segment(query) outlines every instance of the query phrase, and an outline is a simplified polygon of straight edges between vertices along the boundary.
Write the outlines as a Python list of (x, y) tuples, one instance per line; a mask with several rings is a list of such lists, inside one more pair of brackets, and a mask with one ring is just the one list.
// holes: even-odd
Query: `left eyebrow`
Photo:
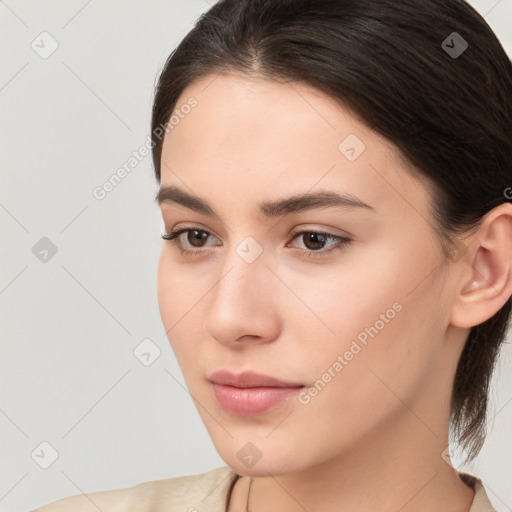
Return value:
[[(264, 202), (259, 205), (259, 209), (264, 216), (271, 218), (310, 210), (320, 208), (333, 207), (356, 208), (363, 208), (376, 212), (376, 209), (351, 194), (339, 194), (332, 191), (319, 191), (312, 193), (307, 193), (294, 195), (288, 198)], [(177, 203), (199, 213), (209, 216), (218, 217), (214, 210), (205, 200), (191, 194), (175, 186), (161, 186), (154, 199), (160, 207), (163, 203)]]

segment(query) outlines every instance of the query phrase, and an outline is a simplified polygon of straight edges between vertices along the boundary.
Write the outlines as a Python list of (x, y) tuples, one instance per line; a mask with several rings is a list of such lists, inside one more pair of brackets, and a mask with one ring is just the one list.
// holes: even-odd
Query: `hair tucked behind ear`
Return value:
[[(415, 176), (425, 178), (431, 186), (433, 228), (448, 259), (461, 252), (450, 252), (449, 246), (460, 248), (459, 237), (475, 228), (486, 213), (503, 202), (512, 202), (512, 163), (512, 64), (495, 35), (481, 16), (466, 2), (457, 0), (220, 0), (201, 16), (193, 28), (167, 59), (157, 85), (152, 115), (153, 156), (156, 178), (160, 182), (160, 163), (162, 147), (161, 127), (168, 121), (183, 90), (194, 81), (210, 73), (237, 72), (265, 78), (305, 82), (328, 94), (357, 115), (360, 120), (394, 143), (402, 153)], [(504, 341), (511, 311), (510, 297), (500, 311), (487, 321), (472, 328), (461, 356), (454, 381), (450, 417), (452, 430), (472, 461), (485, 441), (489, 386), (501, 345)], [(459, 56), (449, 50), (463, 50), (455, 31), (469, 45)]]

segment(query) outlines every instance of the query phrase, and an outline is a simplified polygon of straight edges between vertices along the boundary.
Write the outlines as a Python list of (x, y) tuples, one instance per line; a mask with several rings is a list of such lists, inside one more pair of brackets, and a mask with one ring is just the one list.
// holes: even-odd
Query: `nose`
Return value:
[(254, 262), (247, 262), (233, 249), (231, 254), (226, 258), (217, 282), (210, 294), (203, 327), (207, 335), (218, 342), (236, 348), (251, 343), (267, 343), (277, 339), (280, 328), (280, 324), (278, 302), (278, 288), (280, 283), (274, 274), (267, 266), (266, 260), (262, 254)]

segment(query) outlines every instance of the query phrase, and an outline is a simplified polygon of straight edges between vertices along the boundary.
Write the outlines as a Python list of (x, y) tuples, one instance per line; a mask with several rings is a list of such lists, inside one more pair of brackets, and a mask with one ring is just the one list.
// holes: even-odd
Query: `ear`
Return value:
[(506, 302), (512, 296), (512, 203), (503, 203), (487, 213), (478, 229), (471, 236), (466, 255), (457, 264), (461, 266), (460, 278), (454, 299), (450, 323), (461, 328), (469, 328), (484, 322), (493, 316)]

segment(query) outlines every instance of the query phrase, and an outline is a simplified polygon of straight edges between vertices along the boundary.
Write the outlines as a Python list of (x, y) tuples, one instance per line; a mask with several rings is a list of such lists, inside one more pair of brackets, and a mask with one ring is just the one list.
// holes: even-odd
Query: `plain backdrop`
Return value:
[[(165, 335), (157, 304), (156, 272), (161, 242), (161, 219), (153, 198), (157, 188), (149, 155), (142, 159), (101, 201), (92, 194), (147, 141), (154, 82), (166, 58), (210, 4), (203, 0), (60, 0), (0, 0), (0, 90), (1, 114), (0, 202), (1, 258), (0, 287), (1, 337), (0, 380), (0, 512), (22, 512), (69, 495), (130, 486), (140, 482), (202, 472), (225, 464), (217, 453), (184, 386), (182, 376)], [(493, 382), (487, 442), (475, 463), (465, 469), (482, 478), (492, 502), (499, 512), (512, 511), (512, 349), (506, 345)], [(484, 16), (512, 56), (512, 0), (480, 0), (471, 2)], [(149, 351), (152, 363), (135, 355)]]

